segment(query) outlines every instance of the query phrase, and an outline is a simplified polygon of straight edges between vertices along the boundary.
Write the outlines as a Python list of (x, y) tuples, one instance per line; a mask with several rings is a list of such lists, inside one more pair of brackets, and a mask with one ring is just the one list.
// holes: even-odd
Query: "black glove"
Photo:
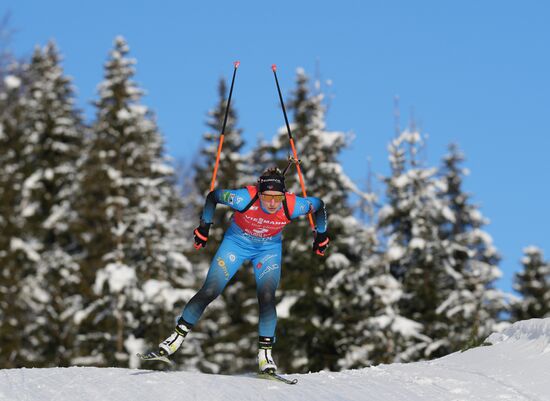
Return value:
[(206, 247), (207, 239), (208, 241), (209, 230), (212, 223), (205, 223), (205, 222), (201, 220), (200, 224), (194, 231), (194, 240), (195, 242), (194, 246), (197, 250), (201, 248)]
[(320, 233), (316, 232), (313, 244), (313, 252), (317, 254), (317, 255), (324, 256), (326, 249), (327, 248), (330, 241), (329, 236), (328, 238), (327, 233)]

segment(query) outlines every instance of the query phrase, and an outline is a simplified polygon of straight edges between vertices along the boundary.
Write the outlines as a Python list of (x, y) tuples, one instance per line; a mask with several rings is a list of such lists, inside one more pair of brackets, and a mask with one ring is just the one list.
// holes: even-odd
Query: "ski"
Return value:
[[(298, 383), (298, 379), (289, 379), (284, 377), (280, 375), (275, 372), (258, 372), (257, 377), (268, 380), (272, 380), (281, 382), (286, 384), (293, 385)], [(151, 351), (145, 354), (138, 353), (136, 354), (141, 360), (148, 361), (160, 361), (166, 363), (171, 366), (174, 366), (174, 362), (167, 357), (160, 354), (154, 351)]]
[(293, 385), (298, 383), (298, 379), (289, 379), (282, 376), (274, 372), (268, 372), (264, 373), (258, 373), (258, 377), (263, 378), (261, 379), (273, 380), (282, 382), (286, 384)]
[(145, 354), (137, 353), (138, 357), (145, 361), (161, 361), (168, 364), (173, 367), (174, 363), (174, 362), (169, 359), (168, 357), (161, 355), (155, 351), (151, 351)]

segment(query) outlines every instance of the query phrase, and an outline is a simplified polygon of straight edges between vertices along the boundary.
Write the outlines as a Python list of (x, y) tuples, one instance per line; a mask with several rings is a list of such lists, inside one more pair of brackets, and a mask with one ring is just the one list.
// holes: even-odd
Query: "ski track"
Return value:
[(447, 369), (453, 371), (475, 376), (481, 377), (488, 380), (493, 382), (504, 389), (507, 393), (509, 391), (513, 394), (500, 394), (498, 398), (505, 399), (510, 399), (516, 401), (539, 401), (539, 398), (533, 398), (533, 396), (525, 393), (513, 386), (509, 385), (498, 379), (485, 374), (480, 372), (466, 371), (466, 370), (448, 367)]
[(41, 369), (15, 369), (3, 370), (0, 375), (0, 401), (182, 401), (201, 400), (210, 401), (301, 401), (305, 400), (336, 401), (366, 400), (371, 401), (550, 401), (550, 318), (543, 321), (533, 322), (509, 331), (509, 336), (492, 346), (473, 349), (463, 353), (456, 353), (434, 361), (386, 365), (341, 372), (323, 372), (288, 376), (298, 378), (300, 383), (293, 385), (257, 378), (253, 374), (235, 375), (218, 375), (195, 372), (139, 370), (115, 368), (76, 367)]

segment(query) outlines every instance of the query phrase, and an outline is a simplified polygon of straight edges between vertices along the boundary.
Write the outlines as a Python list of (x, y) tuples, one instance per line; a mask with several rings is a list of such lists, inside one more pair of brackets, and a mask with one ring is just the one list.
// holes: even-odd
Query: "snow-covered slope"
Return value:
[(22, 369), (4, 370), (0, 372), (0, 400), (80, 401), (203, 400), (236, 400), (240, 401), (279, 400), (284, 401), (301, 400), (438, 401), (479, 401), (486, 400), (537, 401), (550, 400), (550, 319), (535, 319), (517, 323), (500, 334), (493, 334), (488, 339), (493, 345), (453, 354), (435, 361), (416, 363), (387, 365), (337, 373), (325, 372), (302, 375), (290, 375), (299, 379), (299, 383), (293, 386), (246, 376), (227, 376), (185, 372), (166, 372), (107, 368), (80, 368)]

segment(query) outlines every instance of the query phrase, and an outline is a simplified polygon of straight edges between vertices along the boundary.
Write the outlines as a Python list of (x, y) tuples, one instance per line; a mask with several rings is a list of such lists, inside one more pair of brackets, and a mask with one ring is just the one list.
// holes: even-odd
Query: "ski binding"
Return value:
[(290, 379), (286, 378), (271, 370), (266, 371), (268, 372), (260, 372), (258, 373), (258, 377), (269, 380), (274, 380), (282, 382), (286, 384), (293, 385), (298, 383), (298, 379)]
[(138, 357), (145, 361), (161, 361), (170, 365), (171, 366), (173, 366), (174, 362), (172, 361), (167, 357), (155, 351), (151, 351), (145, 354), (137, 353)]

